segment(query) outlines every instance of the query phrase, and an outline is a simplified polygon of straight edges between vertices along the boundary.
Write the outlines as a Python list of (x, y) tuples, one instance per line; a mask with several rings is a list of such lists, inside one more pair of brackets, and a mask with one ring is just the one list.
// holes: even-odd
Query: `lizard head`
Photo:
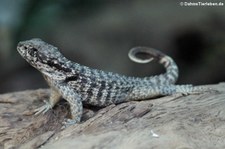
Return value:
[(20, 54), (27, 62), (40, 71), (45, 74), (51, 72), (55, 71), (53, 72), (59, 71), (57, 72), (67, 71), (71, 71), (65, 67), (67, 66), (63, 66), (65, 59), (59, 51), (58, 48), (51, 45), (41, 40), (41, 39), (36, 38), (31, 40), (23, 41), (18, 43), (17, 49)]

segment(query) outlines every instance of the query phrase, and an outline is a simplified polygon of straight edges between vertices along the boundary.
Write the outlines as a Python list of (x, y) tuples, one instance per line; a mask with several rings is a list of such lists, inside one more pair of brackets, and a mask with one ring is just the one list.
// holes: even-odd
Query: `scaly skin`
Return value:
[[(142, 47), (137, 47), (130, 50), (129, 55), (130, 59), (139, 63), (145, 63), (149, 62), (153, 59), (155, 59), (166, 68), (166, 73), (154, 76), (142, 78), (134, 77), (129, 77), (109, 72), (105, 72), (101, 70), (92, 69), (90, 68), (71, 61), (67, 59), (61, 54), (57, 48), (39, 39), (31, 39), (31, 40), (20, 42), (18, 43), (17, 50), (26, 61), (42, 73), (44, 77), (51, 89), (51, 95), (49, 101), (43, 106), (35, 110), (36, 114), (44, 113), (53, 107), (62, 97), (69, 102), (72, 118), (67, 121), (67, 124), (74, 124), (80, 121), (83, 111), (83, 104), (86, 104), (103, 107), (115, 103), (115, 104), (128, 101), (137, 100), (144, 100), (161, 96), (171, 95), (177, 93), (187, 94), (197, 92), (201, 92), (207, 89), (199, 87), (194, 87), (191, 85), (174, 85), (178, 77), (178, 69), (176, 63), (168, 56), (159, 51), (150, 48)], [(135, 56), (139, 53), (147, 54), (152, 57), (144, 60)]]

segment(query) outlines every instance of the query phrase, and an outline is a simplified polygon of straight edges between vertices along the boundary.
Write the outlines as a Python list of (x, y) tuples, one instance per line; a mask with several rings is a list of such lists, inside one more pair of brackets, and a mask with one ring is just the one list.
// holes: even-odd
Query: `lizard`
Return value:
[[(138, 63), (148, 63), (154, 59), (164, 66), (167, 72), (161, 74), (147, 77), (134, 77), (117, 74), (118, 73), (107, 72), (100, 70), (87, 67), (72, 61), (63, 56), (57, 47), (47, 43), (38, 38), (19, 42), (17, 46), (17, 49), (20, 54), (28, 63), (41, 72), (44, 78), (50, 87), (51, 91), (49, 101), (45, 101), (45, 104), (35, 110), (35, 115), (46, 112), (51, 109), (63, 98), (69, 103), (71, 115), (71, 119), (66, 119), (65, 123), (69, 125), (75, 124), (81, 121), (83, 110), (83, 104), (85, 104), (102, 107), (109, 106), (107, 105), (137, 100), (145, 100), (162, 96), (172, 95), (178, 93), (184, 94), (184, 95), (207, 90), (206, 88), (192, 85), (175, 85), (178, 78), (178, 67), (172, 58), (161, 52), (152, 48), (144, 47), (134, 47), (129, 51), (128, 55), (131, 60)], [(140, 53), (151, 56), (147, 59), (142, 59), (136, 56)]]

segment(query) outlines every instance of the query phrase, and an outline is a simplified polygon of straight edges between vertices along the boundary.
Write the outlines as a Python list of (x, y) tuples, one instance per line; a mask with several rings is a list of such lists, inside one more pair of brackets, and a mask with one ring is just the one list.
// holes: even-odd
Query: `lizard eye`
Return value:
[(29, 54), (30, 55), (33, 57), (35, 57), (37, 53), (37, 49), (33, 48), (31, 48), (31, 50), (30, 48), (28, 52)]
[(34, 52), (37, 52), (37, 50), (38, 49), (34, 48), (29, 49)]

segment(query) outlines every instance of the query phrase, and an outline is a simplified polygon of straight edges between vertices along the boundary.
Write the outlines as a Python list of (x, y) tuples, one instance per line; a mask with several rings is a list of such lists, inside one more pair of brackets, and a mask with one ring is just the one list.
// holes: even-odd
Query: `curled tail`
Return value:
[[(166, 68), (166, 73), (159, 75), (158, 75), (151, 77), (146, 77), (145, 80), (147, 79), (148, 80), (159, 85), (168, 84), (173, 84), (177, 81), (178, 77), (178, 68), (176, 64), (171, 57), (170, 57), (159, 51), (152, 48), (144, 47), (134, 47), (136, 48), (132, 48), (129, 52), (128, 55), (131, 60), (137, 63), (148, 63), (155, 59), (156, 60)], [(151, 58), (143, 59), (142, 59), (136, 56), (139, 54), (149, 55), (150, 57)]]

